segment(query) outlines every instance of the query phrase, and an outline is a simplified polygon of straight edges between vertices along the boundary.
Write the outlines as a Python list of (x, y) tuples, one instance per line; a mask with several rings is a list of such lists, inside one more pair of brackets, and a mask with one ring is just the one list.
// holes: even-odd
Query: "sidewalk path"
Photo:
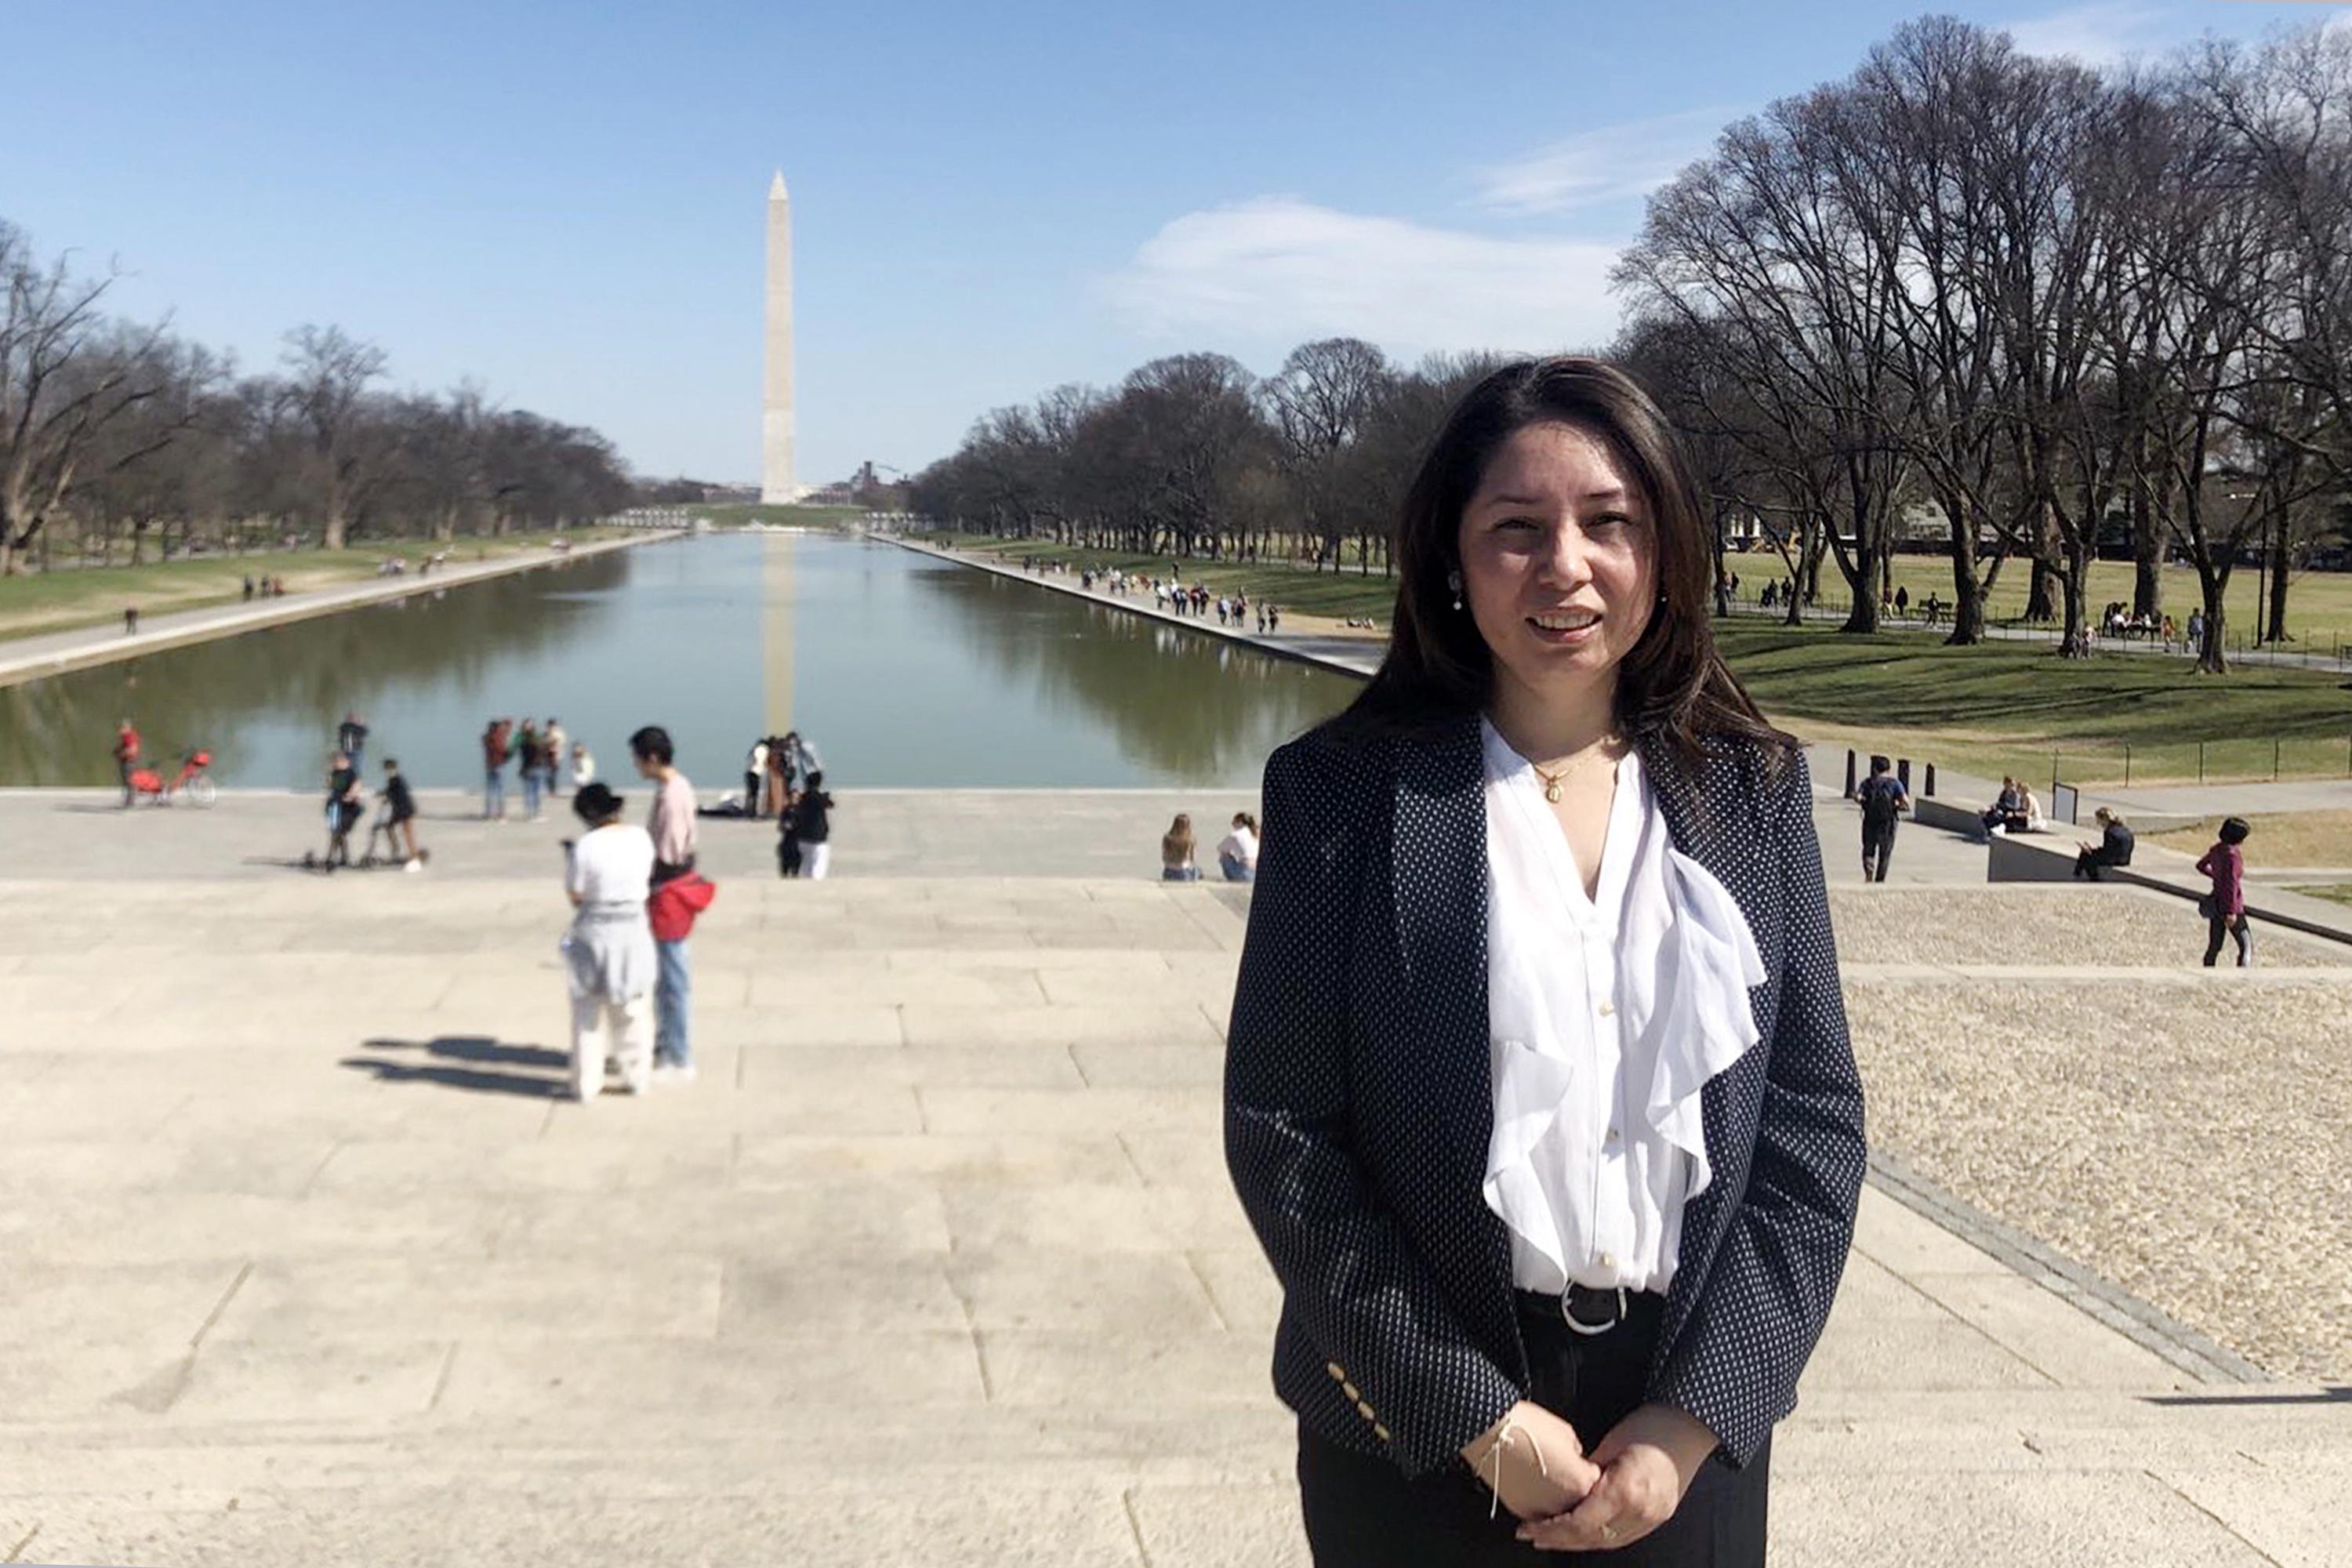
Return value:
[(450, 565), (428, 574), (371, 579), (356, 584), (142, 617), (141, 632), (131, 636), (110, 625), (0, 640), (0, 688), (65, 672), (422, 593), (427, 593), (684, 535), (672, 532), (649, 532), (580, 545), (562, 552), (542, 550), (487, 562)]
[[(510, 872), (227, 879), (197, 862), (156, 864), (139, 885), (82, 874), (93, 835), (177, 828), (163, 812), (131, 824), (30, 794), (5, 804), (50, 813), (41, 879), (0, 880), (0, 984), (8, 998), (0, 1234), (15, 1289), (0, 1293), (0, 1553), (32, 1562), (441, 1564), (552, 1562), (1298, 1565), (1290, 1425), (1265, 1384), (1277, 1291), (1226, 1187), (1218, 1132), (1221, 1040), (1244, 920), (1239, 889), (1118, 876), (1015, 876), (1027, 845), (959, 876), (878, 875), (793, 884), (722, 868), (720, 897), (695, 940), (698, 1085), (582, 1108), (551, 1097), (565, 1070), (552, 823), (496, 829), (438, 823), (453, 863), (478, 847)], [(2242, 1381), (2246, 1369), (1890, 1166), (1874, 1177), (1837, 1311), (1775, 1449), (1774, 1562), (1783, 1564), (2316, 1564), (2342, 1561), (2338, 1500), (2352, 1482), (2352, 1402), (2317, 1383)], [(940, 792), (898, 830), (990, 844), (992, 801)], [(1109, 792), (1057, 826), (1126, 855), (1128, 826)], [(226, 799), (206, 828), (264, 809), (309, 824), (301, 800)]]

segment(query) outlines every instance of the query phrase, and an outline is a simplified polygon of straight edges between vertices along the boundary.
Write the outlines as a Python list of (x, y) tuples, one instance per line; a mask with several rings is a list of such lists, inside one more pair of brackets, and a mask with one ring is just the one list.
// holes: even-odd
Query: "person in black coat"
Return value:
[(2102, 827), (2102, 840), (2097, 846), (2084, 845), (2079, 847), (2074, 875), (2080, 879), (2098, 880), (2101, 869), (2125, 868), (2130, 865), (2136, 847), (2136, 836), (2121, 816), (2110, 808), (2102, 806), (2095, 814), (2095, 819)]
[[(1850, 1244), (1865, 1162), (1862, 1097), (1841, 992), (1803, 753), (1769, 727), (1710, 641), (1708, 540), (1699, 493), (1670, 426), (1638, 386), (1612, 367), (1577, 358), (1521, 362), (1496, 371), (1463, 397), (1433, 445), (1402, 509), (1393, 632), (1380, 672), (1348, 713), (1278, 750), (1267, 763), (1258, 879), (1228, 1029), (1224, 1140), (1231, 1177), (1284, 1290), (1273, 1380), (1296, 1415), (1307, 1536), (1318, 1565), (1533, 1563), (1557, 1549), (1612, 1551), (1612, 1563), (1756, 1563), (1763, 1561), (1771, 1427), (1793, 1407), (1801, 1373), (1829, 1315)], [(1615, 875), (1627, 911), (1666, 896), (1735, 929), (1717, 952), (1744, 956), (1705, 975), (1602, 931), (1600, 985), (1612, 963), (1628, 999), (1654, 981), (1659, 1010), (1707, 1000), (1713, 1037), (1729, 1045), (1706, 1074), (1661, 1084), (1674, 1098), (1665, 1186), (1634, 1189), (1626, 1161), (1595, 1158), (1612, 1200), (1643, 1205), (1679, 1237), (1648, 1268), (1657, 1286), (1595, 1286), (1574, 1273), (1628, 1260), (1581, 1253), (1559, 1289), (1532, 1290), (1521, 1279), (1529, 1253), (1490, 1194), (1490, 1170), (1513, 1123), (1497, 1115), (1498, 1064), (1521, 1044), (1496, 1035), (1495, 921), (1601, 909)], [(1504, 799), (1566, 875), (1550, 887), (1555, 908), (1514, 879), (1507, 908), (1489, 799)], [(1558, 1079), (1607, 1118), (1607, 1146), (1621, 1142), (1614, 1106), (1640, 1110), (1652, 1085), (1622, 1080), (1631, 1051), (1571, 1058)], [(1562, 1037), (1594, 1041), (1612, 1034), (1612, 990)], [(1653, 869), (1646, 895), (1624, 889), (1624, 850)], [(1625, 1121), (1630, 1140), (1655, 1139), (1659, 1125)]]

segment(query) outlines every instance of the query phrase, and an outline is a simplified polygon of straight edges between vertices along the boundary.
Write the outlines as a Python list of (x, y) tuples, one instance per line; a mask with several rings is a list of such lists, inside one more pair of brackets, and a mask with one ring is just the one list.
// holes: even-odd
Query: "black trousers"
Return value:
[[(1755, 1568), (1765, 1562), (1769, 1442), (1743, 1468), (1734, 1469), (1718, 1456), (1706, 1460), (1673, 1518), (1651, 1534), (1612, 1552), (1543, 1552), (1515, 1539), (1517, 1521), (1506, 1508), (1490, 1512), (1494, 1495), (1463, 1466), (1454, 1463), (1411, 1480), (1387, 1458), (1344, 1448), (1301, 1426), (1297, 1466), (1306, 1530), (1317, 1568), (1437, 1568), (1441, 1565), (1559, 1564), (1591, 1560), (1631, 1568)], [(1641, 1404), (1664, 1300), (1652, 1294), (1635, 1298), (1629, 1319), (1607, 1334), (1586, 1337), (1569, 1331), (1554, 1305), (1522, 1297), (1519, 1323), (1533, 1371), (1532, 1400), (1568, 1419), (1589, 1451), (1617, 1422)]]
[(1884, 882), (1889, 867), (1896, 832), (1896, 824), (1891, 823), (1876, 828), (1865, 824), (1862, 831), (1863, 859), (1866, 879)]

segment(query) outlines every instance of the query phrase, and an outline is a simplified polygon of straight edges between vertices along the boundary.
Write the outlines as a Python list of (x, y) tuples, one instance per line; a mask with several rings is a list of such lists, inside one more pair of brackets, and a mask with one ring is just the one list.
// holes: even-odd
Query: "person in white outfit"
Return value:
[(607, 1058), (616, 1062), (624, 1086), (629, 1093), (642, 1093), (650, 1081), (654, 1039), (654, 994), (658, 963), (646, 909), (654, 861), (654, 843), (645, 828), (623, 821), (624, 800), (606, 785), (592, 782), (574, 794), (573, 807), (589, 830), (576, 842), (567, 842), (566, 889), (576, 913), (561, 946), (566, 961), (572, 1008), (573, 1094), (584, 1103), (601, 1092)]

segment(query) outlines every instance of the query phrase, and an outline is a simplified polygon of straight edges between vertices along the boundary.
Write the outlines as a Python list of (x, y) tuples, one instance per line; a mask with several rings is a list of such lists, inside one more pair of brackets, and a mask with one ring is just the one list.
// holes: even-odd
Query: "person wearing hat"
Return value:
[(654, 1033), (654, 994), (658, 965), (646, 906), (654, 862), (654, 841), (644, 828), (623, 821), (624, 799), (604, 784), (591, 782), (573, 795), (573, 810), (589, 830), (577, 841), (567, 840), (566, 889), (576, 913), (562, 943), (572, 1003), (573, 1093), (587, 1102), (600, 1092), (607, 1057), (617, 1062), (625, 1091), (641, 1094), (650, 1082)]

